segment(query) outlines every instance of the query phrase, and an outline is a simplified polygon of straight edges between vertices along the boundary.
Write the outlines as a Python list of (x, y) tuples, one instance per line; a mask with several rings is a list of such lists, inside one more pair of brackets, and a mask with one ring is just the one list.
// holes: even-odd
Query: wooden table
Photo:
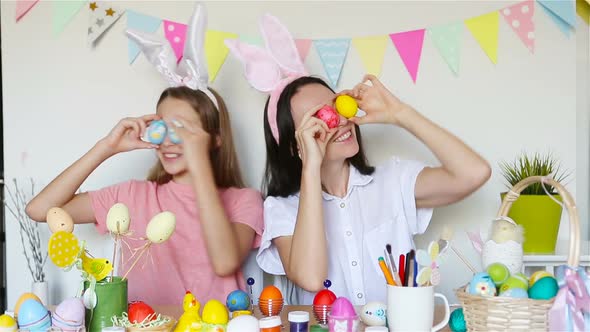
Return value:
[[(318, 323), (317, 322), (312, 311), (312, 306), (294, 306), (290, 305), (284, 307), (281, 313), (281, 321), (283, 322), (283, 326), (288, 326), (288, 313), (292, 311), (306, 311), (310, 313), (310, 326)], [(154, 306), (154, 310), (159, 313), (173, 317), (178, 319), (183, 312), (182, 307), (180, 306)], [(434, 321), (439, 322), (443, 318), (444, 314), (444, 306), (437, 305), (435, 309), (435, 316)], [(254, 315), (258, 318), (262, 317), (261, 312), (257, 308), (254, 311)], [(447, 332), (451, 331), (447, 324), (441, 331)], [(357, 311), (361, 308), (357, 308)]]

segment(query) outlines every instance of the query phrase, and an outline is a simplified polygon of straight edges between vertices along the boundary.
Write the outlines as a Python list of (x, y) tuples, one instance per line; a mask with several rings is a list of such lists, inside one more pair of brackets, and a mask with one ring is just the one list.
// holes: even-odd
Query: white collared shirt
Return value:
[[(346, 196), (342, 198), (323, 193), (324, 219), (328, 250), (328, 278), (333, 285), (329, 288), (338, 296), (345, 296), (355, 305), (363, 305), (371, 301), (380, 301), (386, 304), (386, 283), (377, 259), (384, 254), (385, 246), (390, 243), (396, 266), (400, 255), (414, 248), (413, 236), (425, 232), (432, 215), (432, 209), (416, 208), (414, 190), (417, 176), (426, 165), (420, 162), (393, 158), (377, 167), (372, 175), (364, 175), (351, 165)], [(258, 264), (265, 272), (276, 275), (285, 275), (278, 251), (272, 240), (278, 237), (293, 235), (296, 221), (299, 201), (299, 193), (286, 197), (267, 197), (264, 203), (264, 216), (265, 228), (257, 257)], [(295, 291), (299, 304), (311, 305), (315, 294), (303, 290), (297, 287)], [(284, 298), (289, 299), (288, 293)]]

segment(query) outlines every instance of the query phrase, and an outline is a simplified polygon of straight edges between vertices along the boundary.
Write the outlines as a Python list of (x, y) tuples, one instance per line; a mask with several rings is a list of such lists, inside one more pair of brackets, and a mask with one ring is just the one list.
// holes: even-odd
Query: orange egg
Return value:
[(270, 285), (270, 286), (265, 287), (260, 295), (260, 299), (263, 300), (271, 300), (282, 299), (282, 294), (278, 288), (274, 286)]

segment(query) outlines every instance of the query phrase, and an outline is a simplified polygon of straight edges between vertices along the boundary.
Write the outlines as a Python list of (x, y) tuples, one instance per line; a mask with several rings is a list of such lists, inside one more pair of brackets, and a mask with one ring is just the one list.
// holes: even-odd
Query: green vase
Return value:
[[(123, 312), (127, 312), (128, 306), (128, 288), (127, 279), (124, 280), (120, 277), (108, 277), (96, 284), (95, 291), (97, 299), (97, 303), (95, 308), (91, 310), (86, 309), (86, 328), (88, 332), (100, 332), (103, 328), (113, 326), (112, 319), (113, 316), (121, 316)], [(89, 286), (89, 283), (85, 282), (84, 287), (86, 290)]]
[[(523, 250), (525, 254), (554, 254), (561, 219), (562, 207), (555, 202), (548, 195), (520, 195), (518, 199), (513, 203), (508, 214), (516, 223), (523, 226), (524, 230), (524, 237)], [(562, 202), (562, 198), (558, 195), (552, 195), (557, 200)], [(504, 200), (505, 193), (500, 195)]]

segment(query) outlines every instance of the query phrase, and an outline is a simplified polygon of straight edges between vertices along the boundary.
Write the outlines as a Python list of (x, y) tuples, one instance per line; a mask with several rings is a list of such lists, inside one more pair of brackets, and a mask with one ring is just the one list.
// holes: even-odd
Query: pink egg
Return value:
[(77, 331), (78, 328), (84, 325), (85, 321), (85, 308), (83, 303), (80, 298), (70, 298), (63, 301), (56, 307), (55, 312), (52, 318), (53, 326), (61, 328), (64, 331)]
[(335, 318), (346, 318), (357, 317), (356, 312), (351, 302), (347, 298), (343, 297), (339, 297), (333, 302), (330, 315)]

